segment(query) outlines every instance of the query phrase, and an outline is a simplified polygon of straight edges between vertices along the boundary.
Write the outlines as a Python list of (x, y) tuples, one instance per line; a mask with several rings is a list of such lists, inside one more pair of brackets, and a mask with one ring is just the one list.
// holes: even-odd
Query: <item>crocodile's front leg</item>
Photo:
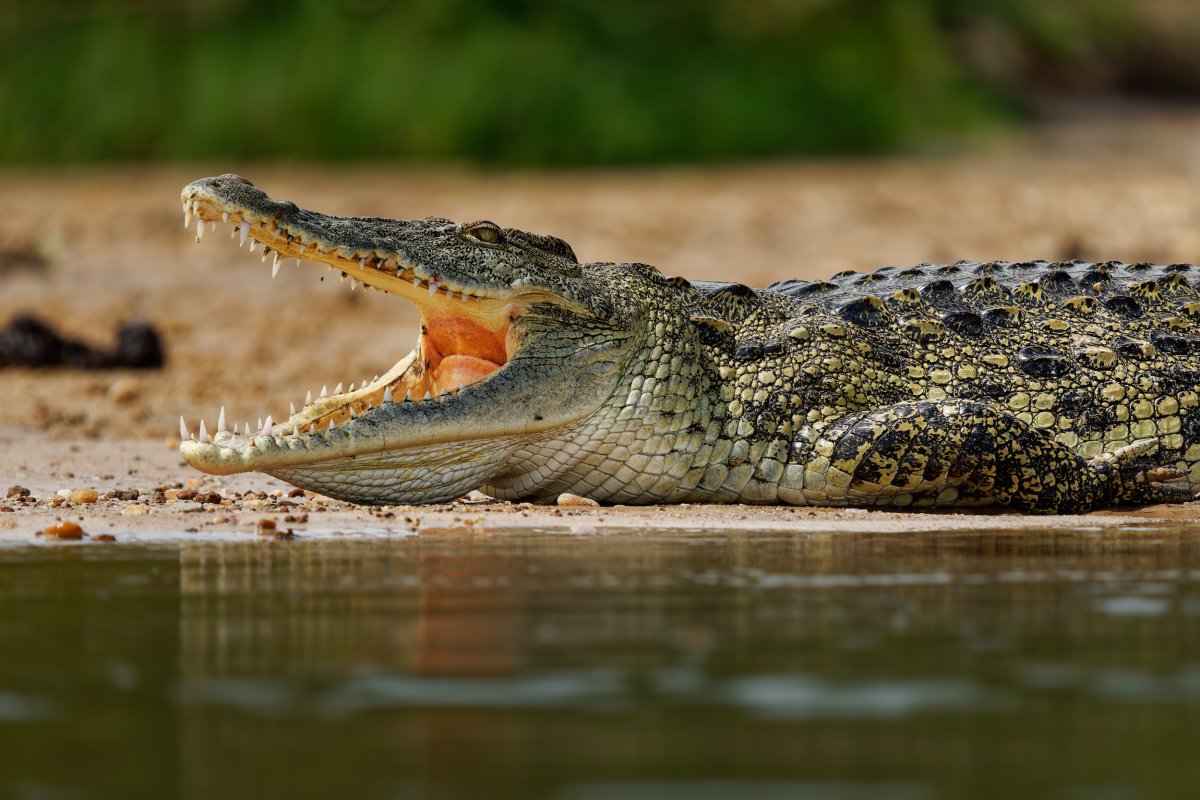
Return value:
[(941, 506), (995, 503), (1034, 513), (1075, 513), (1123, 502), (1143, 503), (1191, 500), (1190, 491), (1165, 484), (1181, 475), (1174, 470), (1159, 468), (1144, 469), (1134, 463), (1157, 448), (1153, 440), (1142, 441), (1089, 462), (1050, 436), (990, 403), (970, 401), (912, 401), (840, 418), (811, 441), (798, 440), (778, 491), (779, 500), (803, 504), (856, 505)]

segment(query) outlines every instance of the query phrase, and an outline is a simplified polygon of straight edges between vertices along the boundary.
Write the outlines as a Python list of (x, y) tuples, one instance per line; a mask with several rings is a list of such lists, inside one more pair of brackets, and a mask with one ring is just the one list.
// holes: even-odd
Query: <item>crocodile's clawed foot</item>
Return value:
[(1200, 499), (1200, 493), (1193, 492), (1187, 482), (1183, 481), (1179, 484), (1160, 483), (1146, 484), (1146, 491), (1139, 495), (1139, 501), (1146, 502), (1179, 503), (1185, 503)]
[(1148, 465), (1140, 460), (1157, 453), (1161, 441), (1155, 437), (1136, 441), (1130, 444), (1102, 454), (1090, 460), (1090, 465), (1099, 468), (1107, 466), (1115, 471), (1126, 486), (1127, 499), (1135, 502), (1182, 503), (1200, 499), (1200, 493), (1192, 492), (1188, 471), (1170, 466)]

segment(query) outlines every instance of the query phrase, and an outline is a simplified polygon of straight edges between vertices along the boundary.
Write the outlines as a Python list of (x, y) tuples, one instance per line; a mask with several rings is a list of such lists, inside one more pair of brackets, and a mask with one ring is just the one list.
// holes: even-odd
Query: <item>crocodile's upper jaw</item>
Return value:
[[(357, 284), (398, 295), (414, 303), (423, 315), (417, 346), (382, 376), (362, 386), (312, 399), (287, 419), (276, 423), (269, 417), (260, 430), (226, 430), (223, 412), (214, 433), (191, 434), (181, 419), (181, 453), (190, 465), (216, 475), (255, 470), (276, 474), (306, 488), (361, 502), (402, 501), (417, 502), (449, 499), (477, 487), (502, 466), (514, 438), (530, 437), (572, 423), (603, 401), (604, 384), (584, 374), (569, 397), (543, 387), (564, 384), (533, 380), (541, 373), (573, 369), (570, 358), (531, 370), (519, 356), (529, 333), (522, 322), (538, 304), (552, 303), (573, 313), (586, 313), (561, 292), (512, 271), (488, 241), (475, 246), (474, 237), (492, 223), (461, 226), (443, 219), (416, 221), (330, 217), (275, 201), (238, 176), (223, 176), (190, 183), (182, 192), (185, 225), (196, 224), (196, 239), (218, 222), (230, 224), (242, 244), (260, 245), (276, 273), (281, 260), (294, 257), (322, 262)], [(374, 486), (363, 470), (382, 470), (385, 461), (392, 480), (406, 483), (404, 488)], [(571, 267), (565, 264), (553, 280), (570, 280)], [(528, 400), (537, 399), (537, 413), (528, 413)], [(406, 475), (395, 459), (411, 461)]]

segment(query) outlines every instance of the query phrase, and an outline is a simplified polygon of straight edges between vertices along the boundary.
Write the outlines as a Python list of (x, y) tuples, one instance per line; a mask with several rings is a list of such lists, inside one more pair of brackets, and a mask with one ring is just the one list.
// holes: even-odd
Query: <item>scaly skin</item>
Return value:
[(450, 500), (476, 488), (505, 500), (550, 498), (564, 491), (615, 503), (731, 502), (913, 507), (1001, 504), (1029, 512), (1076, 512), (1118, 504), (1190, 499), (1200, 479), (1200, 341), (1193, 329), (1200, 316), (1200, 297), (1188, 281), (1190, 265), (971, 262), (838, 275), (827, 281), (778, 283), (759, 291), (737, 284), (692, 283), (639, 264), (579, 264), (565, 242), (491, 224), (330, 217), (272, 200), (246, 180), (228, 175), (194, 182), (183, 189), (184, 213), (203, 222), (228, 221), (281, 256), (321, 261), (367, 285), (417, 303), (424, 317), (418, 347), (371, 385), (312, 401), (288, 420), (257, 432), (186, 435), (180, 451), (191, 465), (215, 474), (260, 470), (312, 491), (360, 503), (424, 503)]

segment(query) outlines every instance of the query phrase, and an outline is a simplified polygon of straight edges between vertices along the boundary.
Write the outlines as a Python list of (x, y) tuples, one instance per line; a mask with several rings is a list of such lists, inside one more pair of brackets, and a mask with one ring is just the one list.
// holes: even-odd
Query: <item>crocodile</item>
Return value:
[(258, 470), (319, 494), (363, 504), (420, 504), (450, 501), (477, 489), (499, 500), (548, 500), (564, 492), (620, 504), (701, 502), (914, 508), (995, 505), (1032, 513), (1074, 513), (1116, 505), (1190, 500), (1200, 481), (1200, 302), (1193, 265), (1073, 261), (973, 262), (841, 272), (826, 280), (785, 280), (757, 290), (736, 282), (691, 281), (634, 263), (581, 263), (565, 241), (492, 223), (329, 216), (274, 199), (242, 177), (227, 175), (190, 182), (181, 193), (186, 226), (225, 223), (278, 271), (281, 258), (321, 262), (358, 286), (400, 296), (422, 314), (417, 345), (379, 378), (312, 398), (285, 420), (226, 430), (223, 410), (214, 433), (181, 424), (181, 455), (192, 467), (216, 475)]

